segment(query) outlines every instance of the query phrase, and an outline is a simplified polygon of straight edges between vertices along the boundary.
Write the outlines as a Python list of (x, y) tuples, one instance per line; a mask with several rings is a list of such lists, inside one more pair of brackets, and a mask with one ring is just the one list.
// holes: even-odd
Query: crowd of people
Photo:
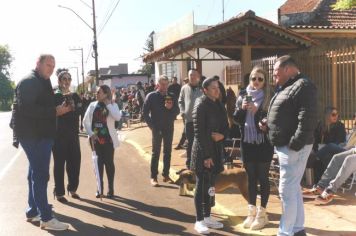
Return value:
[[(53, 90), (50, 79), (55, 67), (55, 60), (52, 55), (44, 54), (39, 57), (35, 69), (29, 75), (19, 82), (16, 88), (11, 125), (14, 131), (14, 146), (21, 144), (29, 160), (28, 183), (29, 187), (27, 217), (27, 221), (41, 221), (41, 228), (56, 230), (67, 230), (69, 225), (59, 221), (53, 216), (51, 207), (47, 199), (47, 185), (49, 178), (49, 164), (52, 151), (54, 159), (54, 196), (61, 203), (69, 202), (65, 195), (66, 191), (72, 198), (79, 199), (78, 189), (81, 160), (81, 156), (78, 133), (84, 130), (88, 136), (91, 148), (97, 155), (99, 187), (96, 194), (97, 198), (104, 196), (104, 166), (107, 177), (107, 192), (105, 196), (109, 198), (114, 197), (114, 180), (115, 172), (114, 157), (115, 149), (120, 145), (116, 130), (121, 128), (120, 122), (127, 116), (145, 121), (152, 133), (152, 147), (150, 183), (154, 187), (159, 186), (158, 175), (158, 165), (163, 141), (163, 182), (174, 183), (169, 174), (175, 120), (180, 114), (184, 123), (181, 140), (175, 149), (186, 149), (186, 168), (193, 171), (196, 176), (196, 186), (194, 200), (196, 212), (196, 221), (193, 228), (199, 233), (208, 234), (209, 228), (220, 229), (224, 225), (210, 216), (211, 208), (215, 203), (214, 178), (224, 170), (225, 145), (232, 132), (229, 127), (226, 108), (226, 91), (218, 76), (206, 78), (195, 69), (190, 69), (184, 85), (180, 85), (175, 76), (170, 83), (168, 76), (161, 75), (156, 83), (152, 80), (148, 83), (137, 82), (135, 87), (128, 89), (113, 90), (106, 85), (98, 86), (95, 100), (83, 94), (79, 95), (70, 91), (71, 76), (67, 69), (57, 69), (58, 88)], [(248, 177), (248, 195), (247, 216), (241, 226), (254, 230), (262, 229), (269, 223), (267, 209), (270, 192), (269, 173), (273, 155), (277, 153), (280, 170), (279, 193), (282, 205), (282, 213), (278, 232), (279, 236), (305, 236), (303, 198), (314, 198), (321, 204), (329, 203), (333, 198), (337, 190), (356, 169), (356, 131), (347, 136), (345, 126), (338, 118), (338, 110), (334, 107), (327, 107), (323, 118), (318, 123), (317, 110), (317, 89), (310, 79), (301, 73), (293, 58), (287, 55), (277, 59), (273, 68), (274, 88), (270, 87), (267, 72), (261, 67), (255, 66), (246, 78), (245, 88), (241, 89), (237, 97), (233, 120), (239, 129), (242, 162)], [(314, 169), (315, 187), (302, 192), (301, 181), (306, 167)], [(65, 171), (68, 177), (68, 185), (64, 186)], [(257, 194), (261, 196), (260, 205), (257, 205)]]

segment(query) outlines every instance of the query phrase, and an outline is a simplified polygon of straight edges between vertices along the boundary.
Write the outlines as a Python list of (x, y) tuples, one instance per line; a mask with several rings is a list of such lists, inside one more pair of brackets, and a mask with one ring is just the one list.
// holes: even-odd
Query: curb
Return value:
[[(132, 140), (128, 139), (127, 139), (123, 141), (133, 146), (145, 160), (149, 162), (151, 158), (151, 156), (149, 152), (143, 150), (139, 144)], [(234, 213), (215, 200), (215, 204), (214, 209), (216, 210), (220, 213), (229, 216), (234, 216)], [(175, 173), (179, 170), (177, 170), (171, 167), (170, 170), (170, 177), (175, 181), (177, 180), (179, 176)], [(161, 168), (163, 167), (163, 163), (160, 159), (159, 164), (159, 168)]]
[[(245, 235), (258, 236), (270, 236), (270, 234), (264, 234), (266, 233), (259, 231), (261, 230), (254, 230), (246, 229), (242, 227), (242, 223), (244, 219), (240, 216), (236, 216), (233, 212), (226, 207), (215, 199), (215, 202), (214, 211), (227, 217), (223, 219), (232, 223), (231, 227), (239, 233), (241, 233)], [(131, 145), (138, 151), (139, 155), (143, 157), (146, 161), (150, 162), (151, 158), (151, 156), (150, 152), (145, 151), (138, 143), (130, 139), (126, 139), (122, 141), (125, 142)], [(180, 176), (175, 173), (179, 170), (177, 170), (172, 167), (170, 169), (170, 176), (175, 182), (179, 177)], [(163, 163), (160, 159), (159, 162), (159, 168), (163, 168)], [(238, 222), (232, 220), (228, 217), (233, 217), (238, 218)]]

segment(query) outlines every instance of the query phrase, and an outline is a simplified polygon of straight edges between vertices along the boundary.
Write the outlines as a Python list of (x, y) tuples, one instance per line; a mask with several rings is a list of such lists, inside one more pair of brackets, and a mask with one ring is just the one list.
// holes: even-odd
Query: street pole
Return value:
[(96, 1), (92, 0), (93, 19), (93, 29), (94, 39), (93, 46), (95, 62), (95, 68), (96, 82), (96, 86), (100, 85), (99, 84), (99, 77), (98, 60), (97, 42), (96, 21), (95, 8), (95, 2)]
[[(95, 2), (96, 1), (92, 0), (93, 19), (93, 27), (92, 27), (78, 14), (72, 9), (71, 8), (60, 5), (57, 6), (68, 10), (75, 14), (75, 15), (93, 31), (93, 48), (95, 63), (95, 77), (96, 86), (98, 86), (99, 78), (98, 59), (97, 40), (96, 23), (95, 6)], [(83, 73), (83, 79), (84, 81), (84, 71)], [(83, 86), (84, 86), (84, 82), (83, 81)]]
[(81, 71), (82, 77), (82, 90), (83, 94), (85, 92), (84, 79), (84, 63), (83, 52), (83, 48), (75, 48), (71, 49), (68, 49), (72, 51), (77, 51), (77, 50), (81, 51), (81, 61), (82, 73)]

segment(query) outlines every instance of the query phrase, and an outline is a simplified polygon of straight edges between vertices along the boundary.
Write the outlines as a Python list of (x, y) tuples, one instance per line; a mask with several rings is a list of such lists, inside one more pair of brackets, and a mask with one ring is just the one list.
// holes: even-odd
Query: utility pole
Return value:
[(75, 51), (79, 51), (77, 50), (81, 51), (81, 60), (82, 74), (81, 72), (82, 76), (82, 90), (83, 94), (85, 92), (84, 79), (84, 63), (83, 52), (83, 48), (72, 48), (74, 49), (70, 49), (68, 50)]
[[(58, 5), (58, 7), (66, 9), (72, 12), (73, 13), (84, 23), (93, 31), (93, 51), (94, 55), (93, 56), (95, 60), (95, 73), (96, 79), (95, 77), (96, 87), (99, 83), (99, 76), (98, 61), (97, 40), (96, 23), (95, 6), (95, 2), (96, 1), (92, 0), (93, 22), (93, 27), (92, 27), (78, 14), (72, 9), (71, 8), (60, 5)], [(84, 79), (84, 75), (83, 73), (83, 77)]]
[(100, 85), (99, 84), (99, 77), (98, 60), (98, 55), (97, 46), (98, 48), (97, 41), (96, 23), (95, 6), (95, 2), (96, 1), (92, 0), (93, 19), (93, 31), (94, 37), (93, 46), (94, 54), (95, 64), (96, 82), (96, 86)]

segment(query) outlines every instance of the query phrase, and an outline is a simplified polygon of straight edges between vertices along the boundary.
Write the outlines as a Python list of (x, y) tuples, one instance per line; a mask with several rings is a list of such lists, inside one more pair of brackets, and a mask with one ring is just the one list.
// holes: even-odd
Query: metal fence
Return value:
[[(326, 106), (333, 106), (337, 108), (340, 114), (340, 118), (345, 124), (346, 128), (351, 128), (353, 116), (356, 111), (356, 45), (348, 46), (335, 48), (317, 47), (290, 54), (296, 61), (302, 73), (306, 75), (314, 82), (318, 89), (318, 105), (319, 117), (322, 117), (322, 114)], [(277, 57), (271, 57), (252, 61), (252, 66), (259, 65), (263, 67), (268, 73), (268, 80), (271, 85), (273, 84), (273, 66)], [(240, 65), (233, 67), (226, 67), (226, 81), (230, 81), (229, 85), (234, 84), (230, 82), (233, 82), (239, 87), (243, 86), (242, 83), (241, 73), (237, 73), (242, 70)], [(232, 71), (236, 71), (236, 73), (230, 72)]]

